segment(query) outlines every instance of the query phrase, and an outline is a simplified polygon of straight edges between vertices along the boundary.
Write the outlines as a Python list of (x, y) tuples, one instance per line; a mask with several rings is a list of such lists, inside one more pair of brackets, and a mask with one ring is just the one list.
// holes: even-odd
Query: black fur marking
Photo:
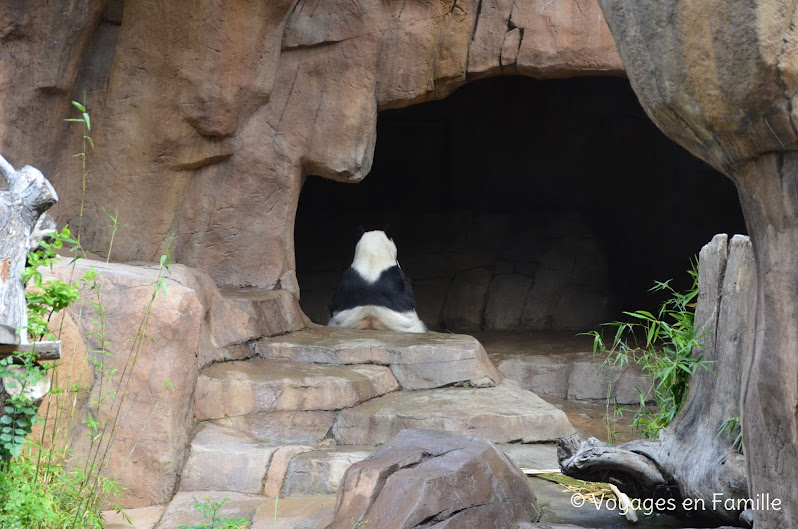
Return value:
[(409, 280), (401, 269), (397, 266), (393, 266), (384, 270), (374, 283), (369, 283), (351, 267), (346, 270), (334, 293), (332, 301), (329, 306), (330, 311), (333, 315), (341, 311), (361, 306), (370, 305), (382, 306), (397, 312), (406, 312), (414, 309), (415, 305), (412, 287)]

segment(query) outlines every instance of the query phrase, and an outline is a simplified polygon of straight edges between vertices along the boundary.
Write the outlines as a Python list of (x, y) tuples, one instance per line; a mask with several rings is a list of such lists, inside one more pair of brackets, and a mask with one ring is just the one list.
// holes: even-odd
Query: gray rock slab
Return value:
[(612, 401), (621, 404), (635, 404), (639, 402), (639, 397), (635, 387), (645, 392), (651, 387), (651, 380), (644, 376), (638, 366), (632, 365), (622, 369), (608, 367), (601, 368), (604, 358), (588, 352), (579, 352), (556, 354), (534, 354), (526, 352), (491, 354), (491, 358), (504, 377), (517, 381), (522, 388), (541, 394), (571, 400), (597, 402), (606, 400), (609, 390)]
[(242, 493), (261, 494), (271, 457), (278, 447), (265, 445), (238, 431), (211, 424), (202, 424), (198, 428), (190, 447), (189, 455), (183, 467), (180, 485), (180, 491), (233, 491)]
[(260, 506), (267, 505), (274, 506), (274, 499), (270, 499), (260, 496), (229, 491), (194, 491), (192, 492), (178, 492), (169, 504), (155, 529), (176, 529), (180, 526), (207, 523), (207, 519), (203, 518), (201, 513), (194, 508), (195, 501), (201, 503), (221, 501), (227, 496), (228, 499), (218, 512), (219, 517), (243, 517), (252, 520)]
[(482, 387), (495, 385), (501, 381), (501, 375), (487, 356), (481, 344), (471, 336), (430, 332), (422, 334), (381, 331), (366, 331), (315, 326), (301, 331), (278, 337), (266, 338), (254, 343), (255, 354), (263, 358), (290, 360), (297, 362), (316, 363), (335, 365), (350, 364), (376, 364), (389, 366), (402, 389), (410, 390), (429, 389), (458, 384)]
[(294, 456), (290, 463), (286, 474), (281, 496), (287, 497), (301, 495), (335, 494), (346, 471), (352, 464), (366, 459), (375, 451), (375, 447), (364, 447), (346, 446), (327, 449), (309, 451)]
[(195, 394), (195, 415), (197, 420), (215, 419), (261, 412), (307, 410), (332, 410), (348, 407), (397, 389), (399, 385), (387, 367), (375, 365), (335, 366), (259, 358), (255, 359), (214, 364), (200, 373)]
[(268, 413), (256, 413), (232, 417), (227, 417), (213, 421), (214, 423), (246, 433), (258, 441), (276, 443), (313, 443), (318, 442), (325, 438), (331, 427), (336, 413), (332, 411), (277, 411)]
[(340, 445), (376, 445), (384, 443), (404, 429), (423, 429), (459, 432), (477, 436), (499, 443), (551, 441), (575, 431), (564, 413), (552, 406), (530, 391), (524, 390), (513, 380), (505, 380), (501, 385), (491, 388), (450, 388), (411, 392), (399, 392), (380, 397), (340, 412), (333, 425), (333, 435)]

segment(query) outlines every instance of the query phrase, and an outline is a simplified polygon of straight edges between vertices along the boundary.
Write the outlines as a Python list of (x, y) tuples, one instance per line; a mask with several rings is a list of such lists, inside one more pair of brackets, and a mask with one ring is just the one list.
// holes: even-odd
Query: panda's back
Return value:
[(399, 266), (394, 265), (382, 271), (376, 280), (371, 282), (362, 277), (353, 267), (347, 269), (338, 285), (329, 308), (332, 314), (357, 307), (368, 306), (384, 307), (390, 310), (398, 312), (404, 312), (413, 310), (415, 306), (412, 288), (407, 278)]

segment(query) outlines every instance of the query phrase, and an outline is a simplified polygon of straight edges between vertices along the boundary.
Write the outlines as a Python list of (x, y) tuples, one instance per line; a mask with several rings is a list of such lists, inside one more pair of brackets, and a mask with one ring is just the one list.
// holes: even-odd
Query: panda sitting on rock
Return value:
[(332, 326), (359, 329), (391, 330), (404, 332), (423, 333), (428, 331), (426, 327), (416, 315), (413, 291), (410, 282), (398, 264), (396, 246), (390, 236), (388, 229), (365, 232), (364, 228), (359, 228), (359, 237), (352, 264), (344, 273), (337, 287), (329, 307), (332, 316), (327, 325)]

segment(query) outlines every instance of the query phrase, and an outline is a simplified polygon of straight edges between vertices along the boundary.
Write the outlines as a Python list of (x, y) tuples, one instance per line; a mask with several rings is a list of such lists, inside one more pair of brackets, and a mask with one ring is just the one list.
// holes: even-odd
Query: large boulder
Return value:
[[(295, 299), (288, 292), (268, 293), (258, 297), (232, 299), (222, 296), (207, 274), (179, 265), (173, 266), (170, 272), (153, 265), (133, 266), (78, 259), (73, 267), (64, 260), (45, 275), (45, 279), (78, 280), (92, 268), (98, 273), (95, 280), (80, 283), (83, 302), (70, 306), (56, 322), (63, 331), (60, 336), (66, 359), (58, 369), (57, 386), (83, 385), (86, 389), (53, 399), (53, 404), (62, 408), (61, 417), (71, 417), (75, 406), (71, 445), (77, 457), (90, 451), (86, 422), (89, 413), (99, 424), (114, 430), (115, 440), (108, 451), (106, 475), (119, 476), (119, 484), (126, 488), (122, 506), (133, 507), (167, 503), (174, 492), (194, 424), (193, 397), (199, 372), (205, 363), (252, 355), (251, 349), (238, 345), (263, 335), (282, 333), (301, 328), (305, 321)], [(165, 279), (166, 294), (153, 295), (160, 276)], [(140, 331), (147, 334), (139, 343), (134, 339)]]
[(379, 451), (367, 459), (351, 466), (346, 473), (338, 494), (333, 522), (329, 529), (350, 529), (368, 521), (384, 529), (411, 529), (423, 526), (432, 529), (483, 529), (487, 527), (509, 528), (536, 518), (537, 508), (534, 495), (524, 474), (500, 451), (491, 443), (480, 438), (444, 432), (421, 430), (403, 430)]

